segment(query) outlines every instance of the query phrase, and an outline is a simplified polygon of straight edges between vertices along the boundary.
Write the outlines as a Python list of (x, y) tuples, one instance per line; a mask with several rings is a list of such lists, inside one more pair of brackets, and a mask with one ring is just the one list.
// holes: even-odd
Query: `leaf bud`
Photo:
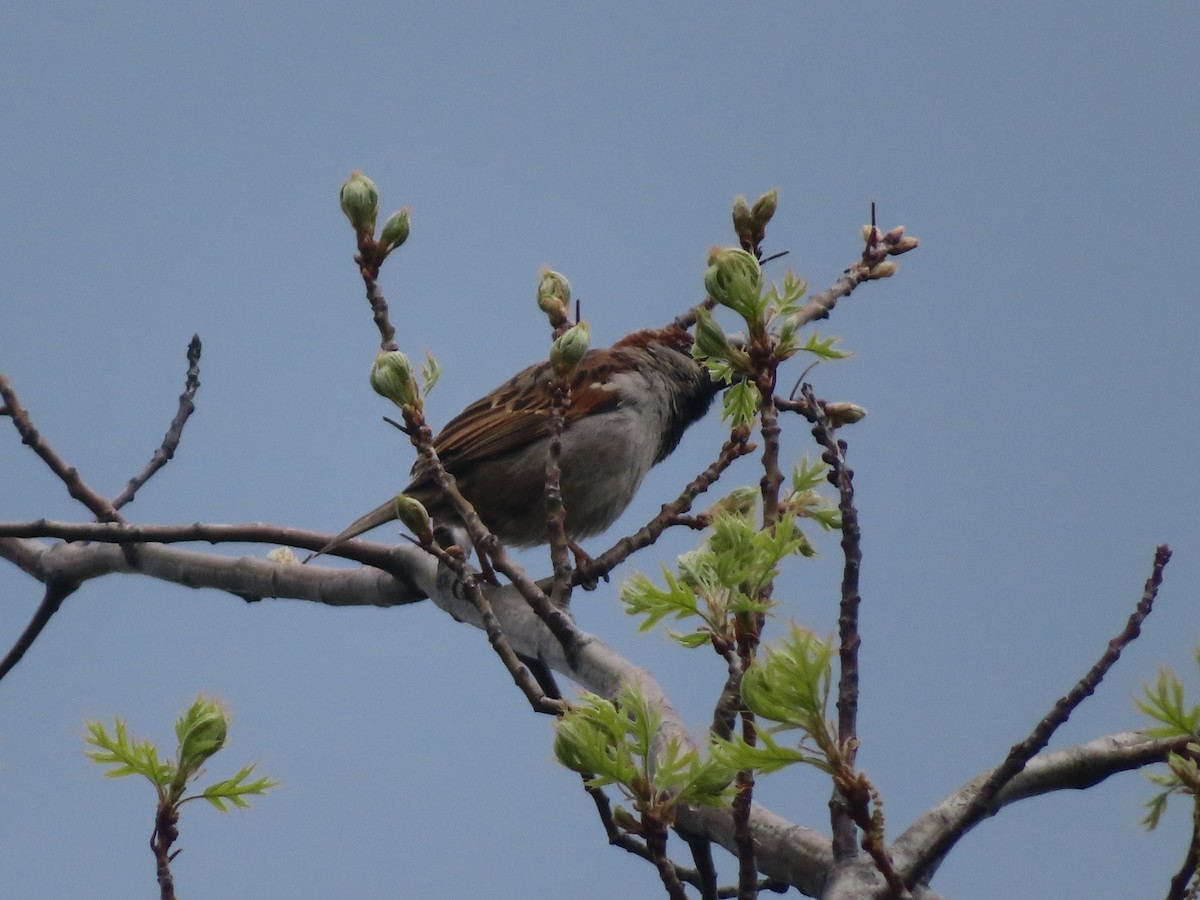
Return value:
[(868, 276), (872, 279), (880, 279), (890, 277), (896, 273), (898, 267), (896, 263), (888, 261), (884, 261), (872, 266), (868, 271)]
[(754, 230), (751, 210), (744, 196), (738, 194), (733, 201), (732, 212), (732, 220), (735, 233), (741, 242), (746, 243), (750, 241)]
[(370, 384), (376, 392), (403, 409), (420, 406), (420, 394), (408, 359), (404, 353), (398, 350), (381, 352), (376, 356), (370, 372)]
[(709, 296), (722, 305), (732, 309), (745, 317), (755, 316), (762, 282), (761, 267), (753, 254), (739, 248), (716, 249), (709, 256), (709, 266), (705, 274), (704, 283)]
[(761, 233), (770, 221), (777, 210), (778, 200), (778, 189), (772, 189), (759, 197), (755, 202), (751, 211), (753, 224), (756, 231)]
[(197, 768), (223, 746), (226, 739), (228, 724), (226, 714), (218, 702), (200, 696), (186, 715), (177, 722), (176, 731), (179, 742), (179, 766), (181, 770)]
[(730, 348), (729, 341), (721, 327), (707, 309), (701, 307), (696, 310), (696, 322), (695, 335), (693, 347), (695, 355), (700, 358), (715, 358), (721, 360), (725, 359)]
[(425, 507), (417, 500), (405, 494), (398, 494), (395, 498), (395, 505), (396, 517), (414, 536), (423, 541), (432, 539), (432, 527), (430, 517)]
[(378, 191), (375, 184), (361, 172), (357, 170), (353, 172), (340, 188), (340, 198), (341, 208), (357, 233), (373, 236), (379, 211), (379, 202)]
[(708, 515), (715, 517), (719, 515), (732, 515), (746, 518), (754, 512), (760, 493), (759, 489), (749, 486), (737, 487), (707, 510)]
[(537, 303), (540, 309), (552, 320), (568, 316), (571, 296), (571, 287), (565, 276), (548, 268), (544, 268), (541, 272), (537, 290)]
[(834, 427), (851, 424), (861, 421), (867, 414), (865, 408), (852, 403), (839, 401), (825, 403), (823, 407), (826, 416)]
[(385, 255), (402, 245), (409, 235), (410, 229), (409, 215), (411, 210), (405, 206), (391, 215), (385, 222), (380, 232), (379, 243), (381, 252)]
[(562, 377), (574, 371), (588, 351), (590, 344), (590, 332), (586, 321), (580, 321), (554, 340), (550, 348), (549, 359), (556, 375)]

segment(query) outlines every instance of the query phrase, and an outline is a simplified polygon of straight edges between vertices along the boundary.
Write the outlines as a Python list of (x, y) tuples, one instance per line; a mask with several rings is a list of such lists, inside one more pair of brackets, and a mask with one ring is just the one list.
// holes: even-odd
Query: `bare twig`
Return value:
[(950, 826), (940, 831), (936, 838), (915, 855), (904, 871), (905, 882), (911, 885), (921, 880), (926, 874), (973, 825), (991, 813), (997, 797), (1002, 790), (1049, 741), (1052, 736), (1082, 701), (1092, 694), (1127, 646), (1140, 635), (1141, 625), (1152, 610), (1162, 580), (1163, 572), (1171, 557), (1171, 550), (1165, 543), (1156, 548), (1152, 571), (1146, 582), (1142, 596), (1122, 631), (1110, 641), (1105, 651), (1085, 676), (1078, 681), (1037, 725), (1028, 737), (1012, 747), (1005, 759), (978, 788), (969, 804), (964, 804)]
[(360, 230), (357, 234), (358, 252), (354, 258), (365, 286), (367, 299), (372, 310), (373, 318), (381, 337), (381, 350), (388, 351), (399, 349), (394, 341), (395, 330), (390, 321), (388, 304), (379, 286), (377, 281), (382, 260), (380, 256), (380, 247), (372, 235)]
[[(849, 296), (862, 282), (887, 277), (894, 269), (894, 264), (886, 263), (893, 269), (879, 268), (891, 256), (897, 256), (916, 248), (920, 244), (916, 238), (904, 235), (902, 228), (895, 228), (883, 235), (872, 222), (861, 258), (845, 270), (844, 274), (826, 290), (809, 296), (808, 302), (789, 319), (797, 330), (804, 325), (817, 320), (827, 318), (840, 299)], [(872, 218), (874, 218), (874, 209), (872, 205)]]
[(194, 397), (200, 385), (199, 376), (199, 363), (201, 352), (201, 343), (198, 335), (194, 335), (189, 344), (187, 352), (188, 367), (186, 375), (184, 392), (180, 395), (178, 410), (169, 427), (160, 446), (154, 453), (142, 472), (131, 478), (125, 489), (112, 503), (114, 509), (119, 509), (131, 502), (134, 498), (136, 491), (172, 459), (180, 441), (184, 426), (194, 410)]
[(4, 678), (17, 664), (40, 635), (52, 617), (58, 610), (65, 599), (78, 588), (80, 584), (53, 580), (46, 584), (44, 596), (27, 627), (18, 638), (8, 652), (0, 662), (0, 681)]
[(176, 804), (160, 802), (156, 816), (155, 827), (150, 840), (150, 846), (156, 861), (156, 872), (160, 890), (160, 900), (175, 900), (173, 878), (169, 866), (170, 862), (179, 851), (173, 854), (169, 850), (178, 837), (177, 825), (179, 816)]
[(64, 483), (70, 496), (84, 504), (98, 520), (108, 522), (120, 522), (122, 518), (112, 503), (89, 487), (83, 480), (76, 469), (65, 462), (44, 439), (33, 424), (28, 414), (21, 405), (13, 388), (5, 376), (0, 372), (0, 396), (3, 400), (24, 444), (30, 447)]
[(699, 879), (699, 887), (701, 895), (701, 900), (718, 900), (718, 892), (717, 875), (712, 852), (712, 842), (706, 838), (680, 833), (691, 851)]
[(518, 687), (526, 697), (534, 711), (550, 715), (561, 715), (567, 707), (562, 700), (548, 696), (528, 669), (522, 663), (505, 637), (491, 605), (474, 575), (468, 575), (461, 580), (468, 595), (479, 611), (489, 642)]
[(568, 549), (568, 538), (565, 528), (565, 511), (561, 489), (561, 468), (560, 463), (566, 411), (570, 401), (570, 388), (568, 379), (560, 376), (555, 378), (551, 386), (550, 429), (545, 471), (545, 489), (547, 524), (553, 577), (550, 598), (554, 605), (561, 608), (566, 606), (570, 598), (572, 569)]
[(1166, 900), (1187, 900), (1196, 896), (1193, 886), (1197, 878), (1200, 861), (1200, 811), (1193, 812), (1193, 826), (1187, 851), (1183, 863), (1171, 880)]
[[(195, 523), (186, 525), (142, 525), (123, 523), (73, 523), (42, 519), (28, 522), (0, 522), (0, 538), (56, 538), (68, 541), (93, 541), (123, 545), (153, 542), (160, 543), (205, 542), (214, 545), (224, 543), (264, 543), (316, 550), (328, 544), (332, 536), (326, 533), (260, 523), (235, 525)], [(341, 544), (329, 554), (387, 570), (392, 563), (392, 547), (358, 539)]]
[[(847, 755), (846, 763), (852, 769), (856, 753), (859, 688), (858, 654), (861, 642), (858, 624), (858, 614), (861, 601), (859, 590), (859, 575), (861, 564), (860, 532), (854, 500), (853, 475), (845, 460), (846, 443), (837, 438), (810, 386), (806, 383), (801, 389), (804, 402), (803, 412), (813, 425), (812, 435), (824, 449), (822, 459), (829, 467), (827, 478), (838, 491), (842, 528), (841, 545), (844, 559), (839, 618), (838, 740)], [(856, 852), (854, 826), (843, 803), (833, 802), (831, 808), (835, 858), (846, 859)]]
[(687, 900), (687, 896), (676, 871), (676, 867), (667, 854), (667, 843), (668, 831), (666, 823), (643, 811), (642, 818), (642, 826), (645, 831), (646, 846), (655, 865), (668, 896), (672, 900)]
[[(651, 862), (655, 862), (655, 858), (645, 843), (619, 828), (614, 820), (611, 804), (607, 795), (601, 788), (588, 786), (589, 775), (582, 775), (585, 789), (593, 801), (610, 845), (618, 847), (634, 855)], [(675, 877), (681, 881), (700, 887), (702, 878), (697, 871), (674, 865)]]

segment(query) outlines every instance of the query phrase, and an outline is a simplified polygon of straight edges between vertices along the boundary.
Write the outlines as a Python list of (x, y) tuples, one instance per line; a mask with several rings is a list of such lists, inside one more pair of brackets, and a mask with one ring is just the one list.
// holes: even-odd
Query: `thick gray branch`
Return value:
[[(40, 581), (80, 583), (111, 573), (140, 574), (189, 587), (215, 589), (248, 598), (291, 598), (338, 606), (369, 605), (385, 607), (417, 602), (427, 597), (458, 621), (481, 627), (479, 612), (469, 598), (459, 595), (451, 573), (414, 545), (392, 548), (355, 541), (362, 551), (386, 560), (389, 573), (369, 566), (347, 569), (275, 563), (262, 558), (221, 556), (152, 543), (136, 544), (130, 556), (117, 544), (48, 544), (32, 538), (0, 538), (0, 556)], [(568, 660), (557, 640), (519, 594), (511, 587), (488, 588), (489, 600), (513, 649), (522, 656), (538, 659), (586, 689), (611, 698), (623, 682), (635, 682), (661, 715), (662, 737), (692, 744), (685, 726), (650, 673), (632, 664), (592, 635), (584, 635), (579, 652)], [(829, 838), (794, 824), (757, 805), (750, 814), (758, 865), (764, 875), (787, 881), (809, 896), (843, 900), (853, 897), (886, 897), (886, 888), (868, 858), (861, 854), (835, 870)], [(1127, 732), (1035, 758), (1001, 791), (996, 809), (1025, 797), (1068, 788), (1086, 788), (1118, 772), (1160, 761), (1173, 743)], [(957, 820), (987, 777), (988, 772), (954, 792), (914, 822), (891, 849), (899, 871), (926, 847), (962, 824)], [(728, 809), (680, 810), (678, 826), (690, 834), (707, 838), (734, 852), (733, 824)], [(912, 894), (918, 900), (935, 900), (936, 894), (920, 885)]]
[[(1043, 753), (1033, 758), (1000, 792), (989, 814), (993, 815), (1003, 807), (1022, 799), (1068, 789), (1080, 790), (1089, 788), (1115, 774), (1163, 761), (1170, 749), (1178, 749), (1179, 739), (1153, 738), (1139, 732), (1130, 731), (1103, 737), (1059, 751)], [(915, 820), (893, 845), (892, 852), (896, 866), (903, 873), (910, 862), (923, 854), (929, 847), (946, 845), (942, 857), (974, 826), (966, 823), (975, 797), (992, 773), (987, 771), (966, 783)]]

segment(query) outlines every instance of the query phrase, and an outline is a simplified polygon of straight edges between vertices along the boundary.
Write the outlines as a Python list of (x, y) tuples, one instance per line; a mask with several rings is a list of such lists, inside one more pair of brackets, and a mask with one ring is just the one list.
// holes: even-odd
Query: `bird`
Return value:
[[(567, 538), (572, 542), (604, 532), (628, 506), (649, 470), (676, 449), (686, 429), (704, 416), (722, 385), (691, 355), (692, 335), (675, 325), (632, 332), (607, 348), (589, 350), (568, 377), (570, 390), (561, 441), (560, 482)], [(432, 440), (439, 459), (490, 531), (509, 547), (532, 547), (549, 543), (545, 498), (545, 472), (550, 436), (553, 369), (548, 361), (529, 366), (455, 416)], [(422, 503), (436, 528), (458, 528), (462, 521), (435, 483), (430, 462), (418, 459), (404, 494)], [(399, 517), (394, 497), (352, 523), (319, 552), (325, 553), (350, 539)]]

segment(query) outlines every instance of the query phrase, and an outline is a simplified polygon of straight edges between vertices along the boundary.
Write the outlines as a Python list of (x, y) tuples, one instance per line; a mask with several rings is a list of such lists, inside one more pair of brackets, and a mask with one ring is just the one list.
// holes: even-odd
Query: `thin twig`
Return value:
[(962, 835), (990, 812), (1000, 792), (1049, 741), (1052, 736), (1084, 699), (1091, 695), (1128, 645), (1140, 635), (1142, 624), (1151, 612), (1162, 580), (1163, 572), (1171, 557), (1171, 550), (1165, 543), (1156, 548), (1152, 571), (1145, 584), (1142, 596), (1122, 631), (1110, 641), (1105, 651), (1084, 677), (1079, 680), (1054, 706), (1026, 738), (1011, 748), (1006, 758), (979, 788), (971, 802), (964, 807), (953, 827), (945, 829), (939, 836), (914, 857), (904, 872), (905, 883), (912, 885), (920, 881)]
[(561, 466), (562, 440), (566, 413), (570, 400), (570, 386), (567, 377), (557, 376), (551, 385), (551, 401), (549, 423), (549, 439), (545, 470), (545, 491), (547, 528), (553, 576), (550, 594), (551, 603), (563, 609), (570, 601), (572, 568), (570, 560), (565, 522), (566, 512), (564, 507), (561, 486)]
[[(857, 743), (857, 716), (859, 696), (859, 675), (858, 656), (861, 643), (858, 621), (860, 603), (859, 578), (861, 563), (860, 531), (854, 499), (853, 472), (845, 462), (846, 443), (838, 439), (810, 385), (804, 384), (801, 390), (807, 416), (813, 424), (812, 435), (824, 449), (822, 459), (829, 467), (827, 478), (838, 491), (841, 520), (841, 545), (844, 559), (839, 616), (838, 742), (847, 755), (846, 764), (853, 769)], [(848, 859), (856, 853), (854, 825), (841, 803), (831, 803), (831, 812), (835, 860)]]
[(828, 317), (839, 300), (850, 295), (862, 282), (886, 277), (878, 267), (891, 256), (897, 256), (915, 249), (920, 244), (917, 239), (903, 234), (903, 228), (894, 229), (883, 235), (873, 224), (860, 259), (847, 268), (842, 276), (823, 292), (810, 295), (806, 304), (790, 317), (789, 322), (797, 330), (804, 325)]
[(667, 845), (668, 829), (665, 823), (643, 811), (642, 818), (642, 826), (645, 831), (646, 845), (670, 900), (687, 900), (687, 896), (676, 871), (676, 867), (667, 854)]
[(372, 235), (365, 232), (357, 232), (358, 252), (354, 258), (365, 286), (367, 299), (372, 310), (373, 318), (381, 337), (380, 347), (384, 352), (399, 349), (394, 341), (395, 330), (390, 321), (388, 304), (378, 284), (378, 278), (381, 262), (379, 255), (379, 246)]
[(1193, 810), (1193, 826), (1187, 851), (1183, 863), (1171, 880), (1166, 900), (1188, 900), (1195, 897), (1194, 886), (1197, 879), (1200, 862), (1200, 808)]
[[(618, 847), (634, 855), (651, 862), (655, 861), (653, 855), (644, 842), (639, 840), (618, 827), (614, 820), (611, 804), (603, 789), (587, 785), (590, 776), (583, 775), (584, 787), (593, 801), (610, 845)], [(681, 881), (700, 888), (701, 878), (697, 871), (674, 865), (675, 875)]]
[(699, 887), (701, 894), (701, 900), (718, 900), (718, 892), (717, 875), (712, 852), (712, 842), (708, 838), (680, 833), (691, 851), (700, 881)]
[(561, 715), (566, 707), (562, 700), (548, 697), (528, 668), (524, 666), (504, 635), (498, 620), (482, 588), (474, 576), (462, 573), (466, 576), (460, 579), (468, 595), (478, 610), (490, 644), (519, 688), (527, 698), (534, 711), (550, 715)]
[(198, 335), (194, 335), (189, 344), (187, 352), (188, 368), (186, 374), (184, 392), (180, 395), (178, 410), (169, 427), (160, 446), (154, 453), (142, 472), (130, 479), (125, 489), (112, 503), (114, 509), (119, 509), (131, 502), (134, 498), (136, 491), (172, 459), (180, 441), (184, 426), (195, 408), (194, 397), (200, 385), (199, 376), (199, 364), (201, 352), (201, 343)]
[[(77, 523), (40, 519), (27, 522), (0, 522), (0, 537), (35, 538), (55, 538), (67, 541), (91, 541), (116, 544), (204, 542), (214, 545), (224, 543), (253, 543), (274, 544), (318, 551), (331, 541), (331, 534), (260, 523), (246, 524), (217, 524), (195, 523), (184, 525), (142, 525), (123, 523)], [(328, 554), (388, 570), (392, 560), (392, 547), (363, 540), (353, 540), (339, 546)]]
[(150, 840), (150, 846), (156, 861), (156, 874), (160, 889), (160, 900), (175, 900), (173, 877), (170, 871), (169, 863), (179, 851), (173, 854), (169, 850), (178, 836), (177, 826), (179, 815), (177, 806), (169, 803), (160, 803), (157, 810), (155, 827)]
[(4, 678), (17, 664), (40, 635), (50, 620), (60, 607), (63, 601), (81, 585), (77, 583), (65, 583), (57, 581), (49, 581), (46, 585), (44, 595), (28, 625), (0, 662), (0, 681)]
[(9, 415), (22, 438), (22, 442), (31, 448), (66, 486), (70, 496), (84, 504), (98, 520), (106, 522), (118, 522), (123, 520), (111, 502), (91, 489), (83, 480), (76, 469), (65, 462), (44, 439), (33, 424), (28, 414), (21, 405), (13, 388), (5, 376), (0, 372), (0, 395), (8, 409)]

